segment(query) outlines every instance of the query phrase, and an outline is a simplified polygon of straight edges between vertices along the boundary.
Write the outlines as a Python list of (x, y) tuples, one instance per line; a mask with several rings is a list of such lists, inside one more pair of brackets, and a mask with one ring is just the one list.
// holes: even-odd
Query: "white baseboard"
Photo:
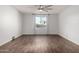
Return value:
[(78, 45), (79, 45), (79, 43), (76, 41), (75, 41), (70, 37), (61, 33), (59, 33), (57, 34), (64, 38)]
[[(79, 43), (75, 41), (71, 38), (66, 35), (62, 34), (63, 33), (59, 33), (57, 34), (46, 34), (49, 35), (58, 35), (74, 43), (78, 45), (79, 45)], [(0, 43), (0, 47), (1, 46), (11, 41), (13, 39), (10, 39), (4, 42)], [(34, 34), (23, 34), (16, 37), (17, 38), (23, 35), (36, 35)]]
[[(13, 39), (9, 39), (5, 41), (1, 43), (0, 42), (0, 46), (1, 46), (11, 41)], [(15, 39), (21, 36), (23, 35), (17, 35), (19, 36), (15, 36)]]
[(0, 43), (0, 47), (1, 46), (9, 42), (10, 41), (12, 40), (7, 40), (7, 41)]
[(22, 34), (25, 35), (59, 35), (57, 34)]

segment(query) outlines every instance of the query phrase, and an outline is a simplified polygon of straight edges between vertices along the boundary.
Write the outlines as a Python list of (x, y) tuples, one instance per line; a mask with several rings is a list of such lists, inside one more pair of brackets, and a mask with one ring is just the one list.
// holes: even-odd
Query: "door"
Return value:
[(39, 34), (37, 35), (41, 34), (39, 35), (43, 34), (47, 34), (47, 16), (45, 15), (36, 15), (35, 18), (35, 34)]

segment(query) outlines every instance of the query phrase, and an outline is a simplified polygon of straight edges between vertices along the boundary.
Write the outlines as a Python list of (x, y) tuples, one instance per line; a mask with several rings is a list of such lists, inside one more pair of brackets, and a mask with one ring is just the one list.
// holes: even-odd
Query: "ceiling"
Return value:
[(48, 7), (52, 9), (53, 10), (48, 10), (48, 12), (42, 11), (38, 11), (38, 6), (40, 5), (15, 5), (14, 7), (18, 10), (23, 13), (27, 13), (36, 14), (57, 14), (61, 12), (65, 9), (69, 7), (68, 5), (53, 5), (50, 7)]

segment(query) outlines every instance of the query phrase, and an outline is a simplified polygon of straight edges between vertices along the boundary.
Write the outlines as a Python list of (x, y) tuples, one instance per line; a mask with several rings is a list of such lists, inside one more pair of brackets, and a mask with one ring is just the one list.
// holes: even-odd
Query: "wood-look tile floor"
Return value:
[(24, 35), (20, 37), (13, 41), (9, 42), (4, 45), (0, 47), (0, 53), (76, 53), (77, 52), (78, 54), (79, 50), (79, 46), (61, 37), (57, 35), (45, 36), (46, 35), (42, 36), (31, 36), (33, 35), (29, 36)]

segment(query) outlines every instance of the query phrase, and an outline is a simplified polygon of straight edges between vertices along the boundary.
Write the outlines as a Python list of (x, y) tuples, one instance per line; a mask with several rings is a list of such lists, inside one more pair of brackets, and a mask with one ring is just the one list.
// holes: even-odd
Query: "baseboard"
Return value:
[[(38, 34), (39, 35), (43, 36), (41, 35), (45, 36), (44, 35), (50, 36), (54, 35), (58, 35), (74, 43), (75, 44), (79, 45), (79, 43), (75, 42), (72, 40), (71, 39), (71, 38), (61, 33), (57, 33), (59, 34)], [(30, 36), (34, 36), (35, 35), (36, 37), (37, 34), (23, 34), (18, 36), (14, 39), (16, 39), (20, 37), (25, 35)], [(4, 42), (1, 44), (0, 45), (1, 46), (13, 40), (11, 39), (9, 40), (8, 40)]]
[(77, 45), (79, 45), (79, 43), (78, 43), (73, 40), (71, 40), (73, 39), (68, 36), (61, 33), (58, 33), (58, 35), (68, 40)]
[[(13, 40), (11, 39), (8, 40), (4, 42), (1, 43), (3, 44), (0, 44), (0, 46), (1, 46)], [(18, 35), (20, 36), (16, 36), (15, 39), (16, 39), (22, 36), (23, 35)]]
[(0, 47), (1, 46), (11, 41), (12, 40), (7, 40), (7, 41), (0, 43)]
[(22, 36), (22, 34), (18, 36), (15, 38), (16, 39)]
[(47, 36), (52, 35), (50, 36), (55, 35), (59, 35), (57, 34), (22, 34), (23, 37), (23, 35), (30, 36), (35, 36), (33, 35), (37, 36), (40, 35), (41, 36), (45, 36), (43, 35)]

